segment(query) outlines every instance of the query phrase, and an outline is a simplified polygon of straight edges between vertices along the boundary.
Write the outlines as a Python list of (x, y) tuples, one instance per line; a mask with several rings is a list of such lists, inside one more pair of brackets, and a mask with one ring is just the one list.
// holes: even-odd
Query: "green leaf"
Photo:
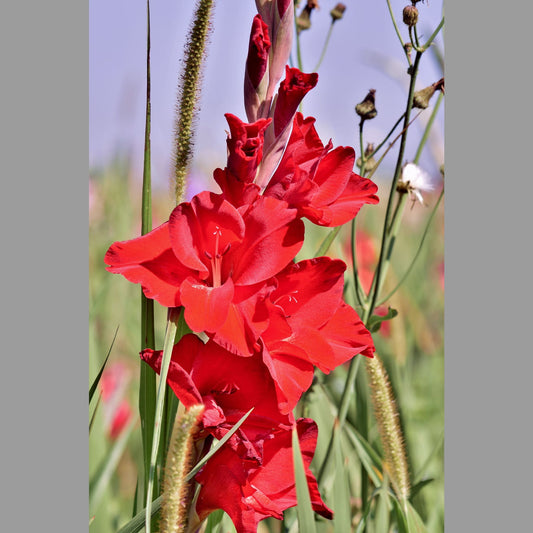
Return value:
[(407, 504), (406, 511), (409, 533), (427, 533), (427, 530), (421, 518), (416, 511), (408, 501)]
[(333, 228), (324, 239), (316, 253), (314, 257), (319, 257), (324, 256), (327, 252), (332, 243), (338, 234), (342, 226), (338, 226)]
[(224, 511), (220, 510), (216, 510), (209, 514), (206, 526), (205, 533), (219, 533), (220, 527), (224, 519)]
[(409, 533), (409, 528), (406, 515), (400, 503), (395, 495), (393, 495), (392, 500), (395, 513), (399, 533)]
[[(138, 513), (126, 524), (116, 533), (137, 533), (143, 529), (145, 525), (145, 509), (143, 509)], [(151, 517), (154, 517), (160, 510), (163, 497), (160, 496), (152, 502), (151, 507)]]
[(118, 325), (114, 335), (114, 336), (106, 357), (99, 372), (90, 388), (89, 393), (89, 405), (95, 392), (98, 385), (109, 357), (117, 335), (118, 331)]
[(189, 473), (186, 478), (187, 481), (190, 481), (210, 458), (225, 444), (238, 429), (252, 412), (254, 408), (252, 407), (232, 428), (229, 432), (225, 434), (223, 438), (201, 459)]
[(301, 453), (298, 436), (297, 427), (294, 426), (292, 436), (293, 454), (295, 477), (296, 489), (298, 505), (297, 506), (297, 511), (299, 527), (299, 532), (312, 533), (316, 533), (316, 527), (314, 517), (314, 512), (312, 508), (303, 459)]
[(333, 506), (334, 516), (333, 521), (334, 529), (334, 533), (344, 533), (351, 530), (350, 488), (348, 483), (347, 474), (347, 469), (345, 463), (344, 455), (341, 448), (340, 429), (337, 422), (334, 428), (333, 444), (334, 448), (333, 452), (335, 468), (335, 479), (333, 489)]
[(410, 488), (410, 497), (411, 499), (415, 497), (420, 491), (423, 487), (429, 484), (434, 481), (434, 478), (429, 478), (420, 481)]
[(382, 482), (382, 476), (381, 472), (383, 471), (382, 463), (380, 458), (364, 438), (353, 428), (348, 423), (345, 426), (346, 433), (353, 444), (359, 458), (367, 473), (375, 486), (380, 486)]
[(89, 427), (89, 434), (90, 434), (97, 411), (100, 404), (101, 396), (101, 394), (99, 394), (98, 397), (97, 402), (94, 409), (93, 413), (90, 420)]
[(389, 307), (386, 316), (373, 315), (369, 318), (368, 322), (367, 327), (371, 333), (377, 332), (380, 329), (382, 322), (392, 319), (398, 315), (398, 312), (390, 307)]
[(387, 476), (384, 476), (384, 480), (377, 493), (377, 500), (375, 512), (375, 530), (384, 532), (389, 531), (389, 516), (391, 507)]

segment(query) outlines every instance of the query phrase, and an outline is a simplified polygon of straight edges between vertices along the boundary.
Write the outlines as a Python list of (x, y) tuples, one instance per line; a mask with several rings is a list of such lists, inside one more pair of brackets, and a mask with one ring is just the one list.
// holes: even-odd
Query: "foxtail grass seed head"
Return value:
[(413, 5), (407, 5), (403, 10), (403, 22), (409, 27), (415, 26), (418, 21), (418, 9)]
[(166, 460), (163, 484), (163, 491), (161, 509), (161, 523), (160, 533), (179, 533), (186, 531), (192, 495), (192, 483), (187, 482), (186, 477), (195, 462), (194, 438), (199, 429), (199, 422), (204, 410), (204, 406), (200, 404), (191, 406), (186, 412), (176, 418), (173, 428), (171, 439)]
[(388, 472), (395, 491), (400, 500), (405, 501), (409, 498), (409, 478), (407, 461), (404, 446), (404, 441), (399, 420), (399, 415), (394, 397), (386, 371), (379, 357), (374, 353), (374, 358), (365, 360), (371, 391), (374, 411), (384, 452), (384, 464)]
[(421, 90), (415, 92), (413, 98), (413, 108), (426, 109), (428, 106), (431, 98), (438, 89), (444, 92), (444, 78), (441, 78), (440, 80), (429, 86)]
[(201, 69), (206, 52), (207, 38), (211, 28), (211, 19), (213, 8), (214, 0), (198, 0), (192, 26), (185, 46), (184, 61), (184, 67), (181, 75), (180, 92), (175, 132), (174, 183), (175, 195), (177, 205), (183, 201), (186, 187), (186, 179), (192, 157), (193, 139), (193, 126), (198, 107), (201, 85)]
[(341, 3), (339, 3), (335, 5), (335, 6), (330, 12), (330, 14), (332, 18), (332, 22), (334, 22), (343, 18), (346, 8), (345, 4)]
[(371, 88), (364, 100), (355, 106), (355, 110), (356, 114), (360, 116), (362, 121), (371, 119), (375, 118), (377, 114), (377, 110), (375, 106), (375, 96), (376, 90)]

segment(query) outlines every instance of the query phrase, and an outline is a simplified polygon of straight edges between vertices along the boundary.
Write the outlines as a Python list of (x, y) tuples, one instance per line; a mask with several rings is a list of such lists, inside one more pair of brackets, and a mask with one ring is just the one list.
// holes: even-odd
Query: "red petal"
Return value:
[(331, 317), (340, 303), (342, 298), (344, 279), (345, 263), (340, 260), (334, 260), (327, 257), (320, 257), (309, 260), (304, 260), (288, 266), (283, 272), (276, 276), (278, 288), (270, 294), (270, 299), (284, 310), (286, 316), (290, 316), (289, 323), (293, 329), (302, 326), (306, 328), (313, 327), (322, 327)]
[(288, 343), (278, 343), (276, 347), (270, 353), (265, 347), (263, 351), (263, 360), (271, 375), (275, 383), (278, 397), (278, 405), (282, 413), (288, 413), (292, 411), (301, 397), (302, 393), (308, 389), (312, 383), (314, 372), (313, 364), (309, 360), (305, 352), (297, 347)]
[(286, 66), (286, 77), (281, 83), (278, 92), (278, 97), (275, 105), (274, 116), (274, 134), (277, 138), (281, 133), (292, 121), (298, 107), (304, 97), (318, 82), (318, 73), (312, 73), (310, 74), (301, 72), (299, 69)]
[(240, 242), (244, 233), (244, 224), (241, 217), (235, 208), (220, 195), (205, 191), (193, 197), (190, 203), (182, 203), (173, 210), (169, 222), (170, 239), (173, 251), (183, 264), (195, 270), (207, 273), (209, 261), (206, 253), (213, 257), (222, 252), (229, 245)]
[(288, 208), (286, 203), (275, 199), (261, 196), (253, 205), (245, 216), (246, 232), (242, 244), (233, 255), (234, 267), (233, 277), (236, 285), (251, 285), (267, 279), (275, 275), (292, 260), (301, 248), (304, 237), (304, 225), (302, 221), (296, 218), (296, 211)]
[(377, 185), (370, 180), (352, 173), (350, 180), (344, 191), (331, 205), (323, 207), (323, 211), (326, 213), (321, 220), (316, 221), (309, 217), (314, 223), (329, 227), (339, 226), (353, 219), (364, 204), (376, 204), (380, 201), (376, 194), (378, 189)]
[(228, 278), (221, 286), (215, 288), (206, 286), (200, 282), (195, 282), (194, 278), (188, 278), (181, 284), (181, 302), (185, 309), (184, 314), (186, 322), (192, 330), (197, 332), (208, 331), (215, 331), (223, 325), (227, 318), (229, 309), (234, 293), (234, 285), (232, 279)]
[(338, 309), (330, 321), (320, 330), (321, 334), (325, 337), (332, 348), (334, 357), (331, 361), (315, 362), (319, 366), (324, 363), (331, 368), (333, 368), (347, 361), (357, 354), (362, 354), (366, 356), (372, 357), (375, 350), (371, 334), (364, 325), (354, 309), (343, 303)]
[(134, 283), (140, 283), (146, 296), (156, 300), (162, 305), (168, 307), (180, 306), (179, 288), (183, 279), (192, 273), (180, 263), (171, 249), (168, 223), (165, 223), (144, 236), (128, 241), (116, 242), (110, 247), (105, 256), (104, 261), (108, 264), (107, 271), (122, 274), (125, 278)]
[(338, 147), (327, 154), (320, 162), (313, 178), (313, 180), (318, 186), (317, 192), (312, 199), (312, 204), (317, 206), (328, 205), (335, 201), (344, 191), (347, 185), (351, 175), (355, 159), (355, 153), (353, 149), (348, 147)]
[[(179, 352), (176, 344), (173, 350), (172, 357), (169, 366), (167, 377), (167, 382), (170, 387), (183, 404), (188, 407), (202, 402), (202, 398), (196, 386), (189, 375), (177, 361)], [(163, 352), (147, 349), (142, 351), (140, 355), (142, 360), (146, 362), (155, 372), (159, 374), (161, 369), (162, 356)]]

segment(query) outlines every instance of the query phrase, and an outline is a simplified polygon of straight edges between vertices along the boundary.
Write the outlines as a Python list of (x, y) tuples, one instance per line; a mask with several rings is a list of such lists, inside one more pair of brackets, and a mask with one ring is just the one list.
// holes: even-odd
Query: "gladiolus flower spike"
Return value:
[[(279, 0), (271, 3), (258, 1), (259, 15), (254, 19), (245, 78), (248, 123), (228, 113), (227, 167), (213, 171), (221, 193), (204, 191), (173, 208), (168, 221), (141, 237), (112, 244), (104, 257), (109, 271), (141, 285), (145, 296), (168, 308), (183, 307), (185, 320), (194, 333), (186, 335), (174, 346), (166, 381), (184, 406), (203, 405), (203, 411), (195, 437), (197, 449), (207, 448), (214, 438), (220, 440), (253, 407), (251, 415), (194, 477), (200, 485), (195, 512), (202, 521), (215, 509), (222, 509), (231, 517), (238, 533), (256, 533), (258, 523), (266, 517), (282, 518), (285, 509), (297, 505), (291, 434), (297, 429), (313, 510), (328, 519), (333, 514), (321, 499), (316, 481), (309, 467), (316, 447), (318, 428), (311, 419), (295, 419), (292, 412), (303, 393), (309, 389), (316, 368), (327, 374), (359, 354), (373, 358), (373, 339), (355, 311), (343, 301), (345, 262), (325, 257), (293, 262), (304, 242), (304, 217), (321, 226), (336, 227), (353, 219), (364, 204), (377, 204), (377, 185), (353, 172), (356, 154), (351, 147), (333, 147), (331, 141), (324, 145), (315, 128), (315, 119), (295, 111), (306, 93), (316, 85), (318, 76), (286, 67), (286, 77), (273, 97), (267, 93), (281, 70), (278, 64), (272, 69), (273, 48), (288, 53), (281, 34), (292, 24), (293, 2)], [(140, 358), (156, 372), (161, 371), (162, 351), (143, 349)]]

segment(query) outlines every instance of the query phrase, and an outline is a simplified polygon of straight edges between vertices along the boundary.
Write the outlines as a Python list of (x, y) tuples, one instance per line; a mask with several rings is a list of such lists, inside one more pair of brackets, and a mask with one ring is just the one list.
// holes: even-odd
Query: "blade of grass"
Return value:
[(113, 445), (110, 452), (93, 478), (90, 483), (89, 490), (89, 515), (93, 516), (114, 472), (123, 453), (133, 428), (137, 421), (137, 417), (134, 417)]
[(333, 505), (334, 515), (333, 519), (334, 533), (344, 533), (351, 530), (350, 488), (346, 474), (347, 472), (343, 454), (341, 449), (340, 428), (337, 420), (334, 427), (335, 434), (333, 439), (334, 447), (335, 480), (333, 488)]
[(389, 531), (389, 517), (391, 505), (390, 501), (390, 496), (388, 488), (389, 485), (387, 476), (385, 476), (382, 484), (379, 488), (376, 500), (375, 515), (375, 530), (384, 532)]
[[(154, 431), (155, 418), (156, 378), (155, 372), (147, 365), (141, 361), (140, 366), (139, 408), (143, 449), (144, 477), (144, 499), (146, 501), (150, 468), (150, 461), (152, 454), (152, 444), (151, 437)], [(141, 216), (141, 234), (144, 235), (150, 232), (152, 228), (151, 162), (151, 89), (150, 56), (151, 43), (150, 34), (150, 4), (147, 0), (147, 30), (146, 53), (146, 100), (145, 123), (144, 153)], [(155, 349), (154, 302), (146, 297), (141, 290), (141, 350), (148, 348)]]
[(334, 240), (338, 234), (342, 226), (337, 226), (329, 232), (322, 242), (314, 257), (319, 257), (325, 255)]
[(295, 426), (292, 433), (293, 459), (297, 498), (298, 503), (297, 510), (299, 529), (301, 532), (312, 533), (316, 533), (316, 527), (314, 519), (314, 512), (312, 508), (311, 502), (303, 460), (301, 453), (298, 436), (297, 427)]
[[(129, 522), (119, 529), (118, 533), (137, 533), (143, 529), (145, 525), (146, 510), (144, 508), (132, 518)], [(152, 502), (151, 509), (151, 516), (153, 517), (160, 511), (162, 500), (162, 496), (160, 496)]]
[(153, 436), (152, 437), (152, 444), (146, 500), (146, 529), (147, 533), (151, 533), (151, 506), (154, 489), (158, 452), (161, 433), (162, 420), (166, 386), (166, 382), (177, 329), (177, 320), (179, 316), (180, 308), (172, 308), (168, 310), (168, 318), (164, 344), (159, 383), (157, 394)]
[(427, 533), (427, 529), (424, 524), (421, 518), (416, 511), (409, 502), (406, 502), (406, 512), (408, 529), (409, 533)]
[(211, 513), (208, 517), (206, 526), (205, 533), (217, 533), (220, 529), (220, 525), (224, 519), (224, 512), (220, 509)]
[(350, 441), (352, 442), (362, 464), (365, 470), (375, 486), (380, 486), (382, 482), (382, 471), (383, 467), (380, 458), (364, 438), (352, 427), (348, 424), (345, 424), (345, 429)]
[(96, 413), (98, 408), (100, 404), (101, 396), (101, 394), (99, 394), (98, 397), (97, 402), (94, 409), (93, 413), (90, 420), (89, 427), (89, 433), (90, 433), (92, 428)]
[(116, 338), (118, 332), (119, 326), (117, 326), (114, 336), (106, 357), (102, 365), (98, 374), (92, 384), (89, 390), (89, 405), (93, 397), (95, 391), (99, 383), (105, 367), (109, 358), (110, 354)]

